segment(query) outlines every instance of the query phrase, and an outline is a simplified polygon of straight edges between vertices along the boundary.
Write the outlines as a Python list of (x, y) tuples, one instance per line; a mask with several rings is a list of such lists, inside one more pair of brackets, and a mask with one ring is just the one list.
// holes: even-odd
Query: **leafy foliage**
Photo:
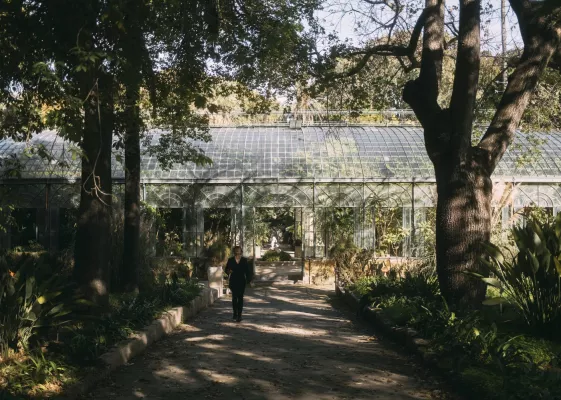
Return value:
[(499, 314), (480, 311), (456, 312), (451, 310), (440, 296), (433, 269), (431, 274), (426, 268), (399, 278), (396, 272), (393, 277), (378, 276), (364, 277), (349, 288), (362, 298), (361, 303), (379, 309), (394, 325), (412, 327), (423, 337), (430, 340), (427, 356), (435, 360), (441, 368), (456, 377), (463, 377), (458, 382), (466, 393), (486, 399), (498, 400), (535, 398), (554, 399), (561, 390), (561, 380), (555, 371), (561, 359), (561, 348), (559, 344), (530, 336), (523, 332), (517, 331), (510, 318), (503, 319)]
[[(40, 397), (52, 395), (56, 395), (56, 392), (50, 393), (52, 387), (56, 387), (61, 383), (67, 381), (70, 377), (66, 376), (71, 367), (60, 357), (53, 358), (48, 356), (40, 348), (32, 351), (26, 356), (18, 358), (13, 358), (0, 365), (0, 388), (7, 390), (3, 395), (3, 399), (21, 399), (23, 394)], [(11, 398), (9, 393), (16, 394)]]
[(487, 258), (482, 258), (482, 263), (493, 276), (488, 278), (476, 274), (489, 285), (499, 288), (506, 296), (487, 300), (486, 304), (493, 305), (508, 301), (514, 305), (529, 326), (544, 334), (553, 334), (561, 325), (561, 215), (558, 215), (553, 223), (546, 223), (541, 226), (534, 220), (528, 221), (525, 227), (513, 227), (513, 235), (518, 251), (516, 255), (505, 256), (497, 246), (487, 245)]
[(90, 364), (96, 361), (99, 356), (105, 352), (114, 344), (129, 337), (134, 331), (143, 327), (159, 316), (166, 308), (186, 305), (200, 293), (200, 288), (196, 281), (185, 282), (178, 280), (176, 276), (171, 279), (166, 279), (163, 283), (137, 295), (133, 294), (127, 294), (119, 296), (112, 296), (110, 311), (83, 323), (68, 330), (68, 338), (71, 345), (66, 349), (67, 355), (74, 363), (82, 364)]
[(272, 262), (279, 261), (291, 261), (292, 257), (287, 253), (283, 251), (279, 251), (272, 250), (268, 251), (262, 256), (261, 260), (264, 261)]
[(375, 250), (361, 249), (357, 248), (351, 241), (338, 243), (331, 251), (331, 256), (335, 261), (336, 271), (339, 281), (344, 285), (349, 285), (359, 281), (362, 278), (378, 274), (383, 266), (376, 258)]
[(6, 258), (2, 256), (0, 264), (0, 352), (5, 358), (10, 353), (28, 349), (32, 337), (37, 334), (38, 330), (53, 327), (59, 327), (69, 323), (70, 314), (77, 298), (68, 297), (68, 290), (70, 286), (64, 276), (50, 274), (51, 268), (47, 265), (38, 265), (28, 258), (15, 272), (13, 266), (9, 267)]
[(207, 250), (207, 256), (210, 260), (213, 265), (222, 265), (226, 262), (230, 255), (231, 250), (229, 246), (225, 243), (219, 240), (209, 246)]

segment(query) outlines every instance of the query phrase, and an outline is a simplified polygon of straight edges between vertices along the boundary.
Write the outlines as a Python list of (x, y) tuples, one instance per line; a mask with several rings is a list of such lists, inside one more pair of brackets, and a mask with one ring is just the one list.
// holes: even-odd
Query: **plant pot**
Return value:
[(212, 289), (216, 289), (218, 292), (218, 297), (222, 297), (223, 293), (223, 276), (224, 272), (223, 271), (222, 266), (207, 266), (207, 271), (209, 286)]

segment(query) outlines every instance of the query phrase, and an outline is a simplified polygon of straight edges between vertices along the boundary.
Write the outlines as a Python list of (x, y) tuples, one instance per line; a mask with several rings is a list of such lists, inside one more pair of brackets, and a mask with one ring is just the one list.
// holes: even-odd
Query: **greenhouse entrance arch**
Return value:
[[(189, 163), (162, 170), (154, 156), (142, 154), (141, 198), (144, 202), (155, 207), (181, 209), (185, 256), (200, 257), (204, 249), (204, 212), (210, 208), (229, 209), (231, 233), (235, 243), (243, 246), (245, 255), (253, 256), (251, 223), (254, 210), (264, 207), (289, 207), (293, 210), (302, 245), (303, 257), (321, 258), (329, 256), (329, 249), (335, 244), (331, 227), (338, 225), (336, 217), (340, 216), (350, 231), (351, 240), (359, 247), (376, 249), (380, 256), (418, 257), (422, 225), (437, 204), (433, 168), (425, 152), (422, 129), (417, 127), (343, 126), (292, 126), (281, 124), (275, 126), (211, 127), (212, 142), (195, 142), (213, 161), (213, 165), (199, 166)], [(70, 143), (64, 141), (54, 132), (43, 132), (32, 139), (31, 143), (52, 149), (54, 159), (45, 160), (25, 150), (26, 144), (5, 140), (0, 141), (0, 158), (16, 160), (21, 168), (18, 175), (10, 174), (9, 162), (2, 163), (1, 204), (36, 210), (30, 214), (35, 221), (35, 239), (49, 248), (56, 249), (61, 239), (60, 220), (65, 211), (77, 207), (79, 198), (80, 164), (69, 156)], [(525, 134), (517, 133), (518, 146), (510, 147), (493, 175), (494, 187), (493, 204), (499, 225), (505, 228), (511, 225), (517, 212), (531, 206), (546, 207), (553, 216), (561, 209), (561, 140), (558, 134), (533, 133), (532, 141)], [(124, 177), (122, 155), (116, 154), (113, 160), (113, 190), (116, 206), (123, 199)], [(390, 247), (384, 230), (389, 221), (401, 230), (401, 237)], [(0, 245), (10, 248), (12, 239), (19, 240), (10, 232), (1, 232)], [(156, 142), (161, 133), (155, 131), (150, 133)]]

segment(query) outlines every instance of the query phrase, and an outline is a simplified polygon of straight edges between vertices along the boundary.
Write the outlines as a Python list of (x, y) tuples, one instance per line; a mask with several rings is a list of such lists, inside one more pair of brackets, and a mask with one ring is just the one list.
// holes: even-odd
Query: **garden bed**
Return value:
[[(31, 340), (23, 342), (18, 335), (18, 350), (4, 351), (4, 358), (0, 358), (0, 392), (4, 398), (48, 398), (60, 395), (74, 385), (83, 386), (84, 380), (92, 374), (98, 375), (100, 370), (107, 369), (107, 356), (101, 357), (119, 343), (133, 350), (126, 351), (119, 358), (124, 361), (143, 347), (140, 342), (147, 342), (165, 332), (177, 317), (177, 310), (169, 314), (169, 308), (191, 304), (197, 309), (204, 303), (199, 295), (202, 288), (196, 281), (166, 280), (139, 294), (111, 295), (109, 307), (103, 310), (80, 304), (69, 313), (60, 312), (72, 309), (73, 295), (58, 290), (63, 286), (39, 276), (42, 266), (31, 259), (28, 267), (36, 273), (31, 279), (25, 275), (23, 267), (16, 273), (9, 271), (3, 275), (3, 284), (17, 289), (10, 297), (5, 297), (2, 306), (4, 319), (10, 318), (3, 326), (0, 337), (5, 345), (9, 345), (10, 330), (7, 322), (18, 325), (17, 332), (29, 332)], [(35, 311), (19, 308), (17, 299), (23, 298), (30, 304), (48, 306), (43, 310)], [(153, 323), (143, 334), (142, 328), (163, 316), (166, 321)], [(42, 327), (36, 321), (39, 316), (46, 319), (47, 326)], [(50, 285), (49, 293), (45, 295), (40, 289)], [(183, 315), (188, 315), (190, 311), (181, 306)], [(116, 364), (114, 358), (109, 365)], [(58, 294), (56, 300), (52, 293)]]
[(417, 355), (423, 362), (447, 376), (455, 385), (460, 393), (467, 397), (493, 400), (520, 399), (561, 399), (561, 371), (559, 367), (560, 343), (537, 337), (515, 322), (511, 308), (500, 313), (497, 308), (458, 314), (448, 310), (436, 291), (432, 297), (429, 291), (438, 289), (433, 282), (410, 276), (400, 280), (393, 280), (386, 277), (367, 278), (348, 288), (337, 287), (338, 293), (352, 309), (357, 311), (379, 331)]
[(128, 339), (116, 344), (107, 352), (99, 357), (102, 362), (101, 367), (97, 368), (67, 390), (65, 390), (64, 397), (68, 399), (76, 398), (79, 395), (86, 393), (110, 372), (121, 366), (126, 364), (133, 358), (145, 351), (146, 348), (156, 341), (169, 334), (179, 325), (213, 303), (218, 297), (218, 292), (214, 289), (204, 288), (200, 294), (189, 302), (186, 306), (175, 307), (165, 312), (157, 319), (143, 329), (132, 334)]

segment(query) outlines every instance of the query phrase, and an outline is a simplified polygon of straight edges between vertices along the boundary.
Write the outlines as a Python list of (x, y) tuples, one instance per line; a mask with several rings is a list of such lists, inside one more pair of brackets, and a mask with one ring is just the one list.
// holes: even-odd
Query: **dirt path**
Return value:
[(210, 309), (203, 312), (168, 338), (152, 346), (149, 351), (113, 374), (110, 381), (88, 396), (89, 399), (251, 399), (267, 400), (294, 399), (448, 399), (431, 384), (417, 378), (418, 367), (407, 358), (377, 340), (362, 327), (350, 321), (349, 313), (335, 309), (329, 303), (329, 289), (294, 285), (276, 285), (247, 290), (245, 299), (244, 320), (240, 323), (233, 322), (229, 296), (220, 300)]

